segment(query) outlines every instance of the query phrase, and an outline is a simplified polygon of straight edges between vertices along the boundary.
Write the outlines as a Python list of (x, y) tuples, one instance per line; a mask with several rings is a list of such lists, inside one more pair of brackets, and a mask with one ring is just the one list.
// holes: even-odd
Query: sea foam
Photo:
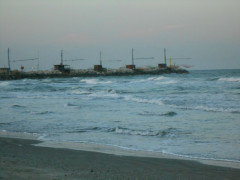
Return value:
[(101, 81), (98, 79), (84, 79), (80, 80), (80, 82), (88, 84), (94, 84), (92, 85), (99, 84), (110, 84), (113, 82), (111, 81)]
[(232, 82), (240, 82), (240, 77), (231, 77), (229, 78), (219, 78), (219, 81), (223, 81)]
[(4, 82), (0, 82), (0, 86), (6, 86), (10, 85), (10, 82), (8, 81), (2, 81)]
[(160, 105), (164, 105), (164, 104), (161, 100), (157, 99), (149, 99), (151, 100), (148, 99), (138, 98), (130, 96), (125, 96), (125, 100), (130, 101), (141, 103), (156, 104), (162, 106)]

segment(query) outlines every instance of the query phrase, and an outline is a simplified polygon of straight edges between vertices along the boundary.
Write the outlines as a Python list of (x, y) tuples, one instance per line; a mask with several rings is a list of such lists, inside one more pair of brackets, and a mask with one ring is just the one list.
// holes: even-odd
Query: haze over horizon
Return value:
[[(64, 49), (64, 59), (75, 59), (82, 58), (86, 59), (85, 61), (65, 62), (75, 68), (92, 68), (94, 64), (99, 64), (99, 51), (103, 52), (103, 60), (123, 60), (120, 62), (103, 62), (103, 66), (113, 68), (123, 67), (127, 64), (131, 63), (131, 48), (135, 48), (135, 57), (154, 57), (154, 60), (141, 60), (135, 61), (136, 67), (147, 66), (157, 66), (158, 63), (163, 63), (163, 49), (167, 48), (167, 57), (177, 58), (188, 57), (193, 58), (190, 60), (173, 60), (173, 63), (180, 64), (194, 65), (191, 69), (240, 69), (240, 0), (214, 0), (210, 1), (202, 0), (124, 0), (120, 1), (108, 0), (93, 0), (89, 1), (85, 0), (53, 0), (49, 1), (45, 0), (40, 1), (22, 0), (0, 0), (0, 67), (7, 67), (7, 48), (11, 48), (11, 59), (27, 59), (37, 57), (39, 52), (40, 58), (40, 69), (51, 69), (54, 64), (59, 64), (60, 60), (60, 51)], [(11, 63), (12, 68), (19, 69), (20, 65), (26, 66), (26, 70), (30, 70), (31, 65), (36, 67), (36, 62)]]

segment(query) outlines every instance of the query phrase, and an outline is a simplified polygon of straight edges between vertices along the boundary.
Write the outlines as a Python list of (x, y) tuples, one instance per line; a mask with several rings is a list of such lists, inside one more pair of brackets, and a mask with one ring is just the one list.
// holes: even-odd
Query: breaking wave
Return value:
[(137, 98), (129, 96), (127, 96), (126, 95), (125, 100), (130, 101), (141, 103), (154, 104), (160, 105), (164, 105), (164, 104), (161, 100), (157, 99), (152, 99), (152, 100)]
[(183, 133), (178, 130), (175, 128), (169, 128), (162, 130), (144, 130), (138, 129), (140, 130), (135, 129), (131, 129), (118, 126), (118, 127), (111, 128), (107, 127), (93, 127), (79, 128), (66, 132), (69, 133), (81, 133), (93, 131), (98, 131), (112, 133), (120, 134), (125, 135), (129, 135), (146, 136), (154, 136), (164, 138), (162, 137), (167, 137), (172, 138), (177, 136), (181, 134), (190, 134), (188, 133)]
[(10, 85), (10, 82), (8, 81), (2, 81), (4, 82), (0, 82), (0, 86), (6, 86)]
[(102, 98), (120, 98), (122, 97), (118, 94), (114, 92), (116, 91), (110, 90), (106, 90), (108, 91), (101, 91), (94, 93), (90, 94), (89, 97)]
[(189, 158), (191, 159), (204, 160), (222, 161), (227, 162), (235, 162), (240, 163), (240, 161), (239, 160), (227, 159), (218, 158), (204, 157), (197, 156), (191, 155), (182, 154), (178, 153), (173, 153), (165, 150), (164, 149), (161, 153), (174, 156), (179, 157), (190, 159)]
[(111, 81), (101, 81), (98, 79), (84, 79), (80, 80), (80, 82), (88, 84), (94, 84), (92, 85), (101, 84), (110, 84), (113, 82)]
[(156, 84), (163, 85), (167, 84), (165, 85), (170, 84), (175, 84), (179, 82), (175, 80), (169, 80), (169, 81), (157, 82)]
[(130, 83), (136, 83), (141, 82), (139, 83), (144, 82), (156, 82), (157, 84), (160, 83), (158, 84), (164, 83), (162, 84), (166, 83), (164, 84), (173, 83), (177, 83), (177, 81), (172, 79), (173, 78), (163, 77), (165, 76), (161, 76), (159, 77), (150, 77), (146, 79), (136, 80), (135, 80)]
[(86, 95), (93, 94), (89, 91), (85, 91), (77, 90), (78, 89), (74, 90), (70, 93), (77, 95)]
[(151, 136), (168, 137), (174, 137), (178, 135), (178, 130), (175, 128), (169, 128), (165, 130), (161, 131), (145, 130), (137, 130), (120, 127), (118, 127), (113, 129), (112, 128), (112, 132), (114, 132), (118, 134), (128, 135), (132, 135), (147, 136)]
[(238, 77), (232, 77), (228, 78), (220, 78), (217, 80), (221, 81), (232, 82), (240, 82), (240, 78)]
[(66, 132), (69, 133), (82, 133), (92, 131), (101, 131), (107, 128), (95, 127), (87, 127), (85, 128), (77, 128), (73, 130), (69, 131)]
[(180, 107), (180, 108), (188, 110), (200, 110), (210, 112), (221, 112), (234, 113), (238, 113), (236, 114), (240, 113), (240, 110), (228, 108), (227, 109), (221, 108), (214, 108), (203, 106), (197, 106), (195, 107)]
[(151, 80), (157, 81), (167, 79), (169, 79), (163, 76), (159, 76), (161, 77), (151, 77), (146, 80), (153, 81)]

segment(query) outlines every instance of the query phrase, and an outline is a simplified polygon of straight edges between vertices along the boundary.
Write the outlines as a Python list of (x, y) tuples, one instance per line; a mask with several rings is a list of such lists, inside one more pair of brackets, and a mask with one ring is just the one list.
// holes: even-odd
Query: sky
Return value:
[[(10, 48), (10, 60), (26, 59), (39, 57), (40, 69), (52, 69), (54, 64), (60, 64), (60, 53), (63, 49), (64, 60), (86, 59), (82, 61), (66, 61), (65, 64), (69, 64), (72, 68), (93, 68), (93, 64), (99, 64), (99, 52), (102, 51), (103, 66), (107, 68), (114, 68), (123, 67), (127, 64), (131, 64), (131, 49), (134, 48), (134, 56), (137, 58), (152, 57), (155, 59), (135, 60), (136, 67), (151, 66), (157, 66), (157, 64), (164, 62), (163, 58), (164, 56), (163, 49), (167, 48), (167, 58), (193, 58), (191, 59), (173, 59), (173, 63), (180, 65), (191, 65), (193, 69), (240, 69), (240, 0), (129, 0), (0, 0), (0, 67), (7, 67), (7, 49)], [(21, 62), (11, 62), (11, 69), (20, 69), (21, 65), (25, 66), (26, 70), (37, 67), (37, 61), (23, 61)], [(120, 61), (107, 61), (109, 60), (122, 60)]]

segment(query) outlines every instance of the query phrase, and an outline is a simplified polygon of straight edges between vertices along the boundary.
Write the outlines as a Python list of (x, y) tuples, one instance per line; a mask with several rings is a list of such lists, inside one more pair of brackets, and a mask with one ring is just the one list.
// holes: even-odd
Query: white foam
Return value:
[(150, 77), (146, 79), (141, 80), (143, 81), (161, 81), (168, 78), (165, 78), (167, 77), (161, 76), (159, 77)]
[(1, 83), (0, 81), (0, 86), (7, 86), (11, 83), (8, 81), (2, 81)]
[(167, 79), (169, 79), (163, 76), (159, 76), (161, 77), (150, 77), (146, 79), (136, 80), (132, 81), (131, 83), (145, 82), (150, 81), (161, 81)]
[(15, 138), (26, 139), (37, 140), (39, 136), (39, 135), (35, 133), (19, 132), (12, 132), (4, 130), (0, 130), (0, 137)]
[(41, 141), (42, 141), (46, 140), (47, 135), (45, 134), (38, 136), (38, 138), (37, 139)]
[(79, 81), (87, 84), (97, 84), (97, 79), (83, 79)]
[(235, 113), (240, 113), (240, 110), (236, 110), (229, 108), (226, 109), (222, 108), (213, 108), (205, 106), (198, 106), (194, 107), (185, 107), (186, 109), (193, 110), (201, 110), (209, 112), (220, 112)]
[(93, 93), (88, 96), (91, 97), (98, 97), (102, 98), (103, 97), (118, 98), (121, 96), (113, 91), (111, 92), (100, 91), (100, 92)]
[(125, 100), (130, 101), (132, 101), (140, 103), (146, 103), (151, 104), (164, 105), (164, 104), (161, 100), (157, 99), (152, 99), (152, 100), (137, 98), (129, 96), (125, 96)]
[(168, 84), (175, 84), (179, 82), (175, 80), (174, 79), (162, 76), (159, 77), (150, 77), (146, 79), (142, 79), (138, 81), (132, 81), (132, 83), (136, 83), (141, 82), (139, 83), (144, 82), (155, 82), (153, 83), (161, 85)]
[(238, 77), (232, 77), (228, 78), (219, 78), (219, 81), (223, 81), (232, 82), (240, 82), (240, 78)]
[(175, 84), (179, 82), (175, 80), (170, 80), (168, 81), (158, 82), (155, 84)]
[(81, 95), (91, 94), (91, 92), (87, 91), (83, 91), (79, 90), (75, 89), (77, 90), (74, 90), (71, 92), (72, 94)]
[(163, 150), (161, 153), (168, 155), (169, 155), (185, 159), (196, 160), (197, 160), (205, 164), (221, 166), (226, 167), (231, 167), (240, 169), (239, 162), (240, 164), (240, 161), (238, 160), (221, 159), (212, 158), (202, 157), (198, 157), (189, 155), (185, 155), (173, 153)]
[(95, 84), (93, 85), (98, 84), (110, 84), (113, 82), (111, 81), (99, 81), (99, 79), (83, 79), (79, 81), (87, 84)]
[(134, 130), (123, 128), (117, 127), (115, 130), (116, 133), (120, 134), (133, 135), (148, 136), (155, 136), (159, 135), (159, 132), (149, 131), (145, 130), (147, 131), (139, 130)]
[(159, 77), (158, 77), (152, 80), (158, 81), (161, 81), (168, 78), (165, 77), (163, 76)]

